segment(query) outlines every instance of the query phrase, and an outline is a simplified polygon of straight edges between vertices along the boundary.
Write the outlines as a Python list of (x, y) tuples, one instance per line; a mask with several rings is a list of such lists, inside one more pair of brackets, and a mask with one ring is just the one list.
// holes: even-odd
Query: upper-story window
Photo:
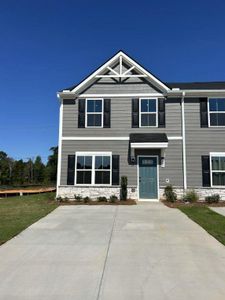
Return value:
[(211, 153), (211, 178), (212, 186), (225, 186), (225, 153)]
[(103, 127), (103, 99), (87, 99), (86, 102), (86, 127)]
[(140, 111), (139, 120), (140, 127), (156, 127), (158, 126), (157, 109), (158, 111), (157, 103), (157, 99), (151, 99), (143, 98), (145, 99), (140, 99), (139, 104), (140, 105), (139, 110)]
[(209, 125), (210, 127), (214, 127), (225, 126), (225, 98), (209, 98), (208, 102), (209, 120)]

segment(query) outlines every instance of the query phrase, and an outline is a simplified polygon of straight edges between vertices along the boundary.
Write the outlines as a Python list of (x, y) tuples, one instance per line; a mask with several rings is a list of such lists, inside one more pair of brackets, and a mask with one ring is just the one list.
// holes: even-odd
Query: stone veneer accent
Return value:
[[(116, 195), (119, 199), (120, 197), (120, 187), (110, 186), (111, 187), (94, 186), (96, 187), (90, 186), (85, 186), (81, 187), (73, 186), (60, 186), (58, 189), (58, 196), (62, 197), (63, 198), (67, 197), (70, 199), (74, 199), (74, 195), (82, 195), (80, 196), (85, 197), (87, 196), (94, 200), (96, 200), (99, 196), (103, 197), (110, 198), (111, 195)], [(138, 199), (137, 198), (136, 188), (128, 187), (128, 198), (134, 199)]]
[[(87, 196), (94, 200), (98, 198), (100, 196), (104, 196), (108, 198), (112, 195), (116, 195), (119, 199), (120, 197), (120, 187), (118, 186), (112, 186), (108, 187), (98, 186), (60, 186), (58, 189), (58, 196), (62, 197), (63, 198), (67, 197), (70, 199), (74, 199), (74, 195), (82, 195), (80, 196), (85, 197)], [(197, 193), (199, 196), (200, 200), (204, 200), (206, 196), (208, 196), (214, 194), (218, 194), (221, 196), (221, 200), (225, 200), (225, 189), (216, 188), (194, 188), (194, 189)], [(138, 199), (137, 191), (137, 187), (128, 187), (128, 198), (133, 199)], [(174, 188), (174, 191), (177, 193), (178, 199), (182, 198), (184, 191), (182, 188)], [(160, 188), (159, 192), (160, 198), (161, 199), (163, 199), (164, 188)], [(187, 189), (190, 190), (192, 189)]]
[[(225, 201), (225, 189), (217, 188), (190, 188), (186, 191), (195, 190), (198, 195), (200, 200), (205, 200), (205, 197), (208, 196), (215, 194), (219, 194), (221, 198), (221, 200)], [(176, 192), (178, 199), (182, 198), (184, 194), (184, 190), (181, 188), (174, 188), (175, 193)], [(160, 198), (163, 199), (164, 197), (163, 198), (164, 189), (161, 189), (160, 187)]]

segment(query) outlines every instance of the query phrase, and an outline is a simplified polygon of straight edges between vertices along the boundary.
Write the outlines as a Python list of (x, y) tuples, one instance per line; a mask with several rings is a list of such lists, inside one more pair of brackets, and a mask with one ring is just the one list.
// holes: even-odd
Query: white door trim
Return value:
[[(138, 155), (137, 158), (137, 190), (138, 200), (141, 201), (153, 201), (151, 202), (159, 201), (159, 166), (158, 162), (159, 160), (159, 156), (157, 155)], [(142, 157), (156, 157), (157, 161), (157, 198), (155, 199), (141, 199), (140, 197), (139, 190), (140, 192), (139, 187), (139, 158)]]

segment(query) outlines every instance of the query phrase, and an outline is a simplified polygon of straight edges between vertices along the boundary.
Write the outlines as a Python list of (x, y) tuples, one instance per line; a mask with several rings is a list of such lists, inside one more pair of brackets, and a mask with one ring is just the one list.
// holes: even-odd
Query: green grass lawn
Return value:
[(184, 213), (191, 219), (197, 223), (202, 227), (210, 234), (220, 242), (224, 245), (225, 245), (225, 217), (213, 211), (209, 208), (205, 206), (205, 207), (190, 206), (188, 207), (183, 206), (178, 208)]
[(55, 193), (41, 193), (43, 194), (30, 195), (18, 197), (12, 197), (8, 198), (0, 199), (0, 245), (16, 235), (36, 221), (45, 216), (53, 210), (59, 205), (54, 201)]

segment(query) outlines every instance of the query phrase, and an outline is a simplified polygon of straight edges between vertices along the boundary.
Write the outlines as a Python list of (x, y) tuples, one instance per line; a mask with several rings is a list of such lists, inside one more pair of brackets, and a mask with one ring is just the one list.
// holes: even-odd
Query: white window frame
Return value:
[(220, 188), (225, 188), (225, 185), (213, 185), (213, 178), (212, 173), (214, 172), (221, 173), (225, 173), (225, 170), (212, 170), (212, 158), (215, 157), (225, 157), (225, 152), (210, 152), (210, 177), (211, 187)]
[[(139, 127), (149, 128), (152, 127), (158, 127), (158, 98), (156, 97), (148, 97), (144, 98), (139, 98)], [(141, 112), (141, 101), (143, 100), (155, 100), (156, 102), (156, 112)], [(143, 114), (155, 114), (156, 116), (156, 125), (152, 126), (142, 126), (141, 121), (141, 115)]]
[[(74, 181), (74, 185), (79, 186), (111, 186), (112, 184), (112, 152), (76, 152), (75, 155), (75, 172)], [(77, 157), (80, 156), (92, 156), (92, 168), (88, 170), (91, 171), (91, 183), (89, 184), (77, 184)], [(110, 172), (110, 183), (104, 184), (95, 184), (95, 171), (98, 169), (95, 169), (95, 157), (98, 156), (109, 156), (110, 158), (110, 169), (104, 169), (101, 171), (106, 171)], [(80, 170), (79, 168), (78, 170)]]
[(225, 101), (225, 97), (221, 97), (222, 96), (218, 97), (209, 97), (207, 98), (207, 102), (208, 118), (208, 125), (209, 127), (220, 128), (224, 128), (225, 126), (225, 125), (211, 125), (210, 114), (213, 113), (225, 113), (225, 111), (210, 111), (210, 104), (209, 106), (210, 99), (224, 99)]
[[(85, 101), (85, 128), (103, 128), (104, 116), (104, 99), (102, 98), (86, 98)], [(102, 102), (102, 112), (89, 112), (87, 111), (87, 107), (88, 101), (92, 101), (95, 100), (101, 100)], [(88, 126), (88, 114), (101, 114), (101, 126)]]

